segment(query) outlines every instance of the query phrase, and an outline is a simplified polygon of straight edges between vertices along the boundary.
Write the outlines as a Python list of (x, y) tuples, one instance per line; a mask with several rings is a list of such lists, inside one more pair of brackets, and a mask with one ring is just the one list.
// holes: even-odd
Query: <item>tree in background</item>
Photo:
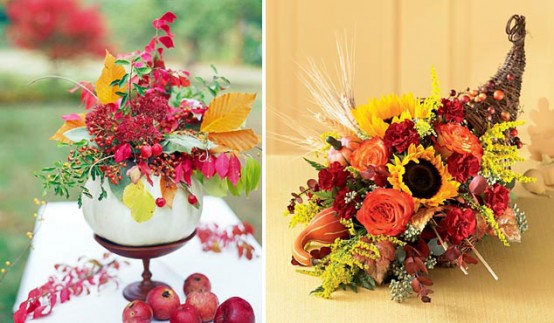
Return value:
[(16, 46), (27, 49), (38, 50), (44, 53), (54, 64), (61, 59), (69, 59), (88, 54), (96, 54), (102, 56), (106, 47), (106, 30), (103, 19), (97, 6), (84, 7), (79, 0), (12, 0), (7, 3), (6, 13), (10, 22), (7, 28), (7, 36)]
[(191, 65), (200, 61), (217, 63), (222, 62), (228, 62), (236, 64), (244, 64), (261, 65), (262, 55), (261, 47), (262, 35), (262, 0), (181, 0), (177, 1), (141, 0), (100, 0), (104, 13), (109, 19), (113, 34), (122, 46), (121, 51), (129, 50), (147, 42), (152, 27), (138, 22), (152, 19), (166, 11), (173, 11), (179, 18), (174, 27), (175, 41), (183, 44), (169, 57), (173, 59), (185, 57), (184, 64)]

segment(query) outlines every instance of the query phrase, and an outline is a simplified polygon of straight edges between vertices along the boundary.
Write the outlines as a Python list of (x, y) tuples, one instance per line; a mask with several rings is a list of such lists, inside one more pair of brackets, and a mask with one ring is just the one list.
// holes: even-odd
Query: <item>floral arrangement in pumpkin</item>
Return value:
[(496, 275), (474, 246), (477, 242), (487, 236), (493, 237), (506, 246), (521, 240), (521, 234), (528, 228), (524, 213), (510, 201), (510, 190), (517, 181), (528, 182), (533, 180), (511, 171), (512, 163), (522, 160), (518, 153), (523, 144), (518, 137), (516, 127), (522, 124), (517, 118), (521, 80), (524, 66), (523, 40), (525, 35), (524, 17), (514, 16), (507, 25), (515, 22), (515, 26), (508, 29), (513, 46), (504, 65), (492, 79), (475, 90), (451, 91), (447, 97), (442, 97), (436, 73), (432, 72), (432, 92), (427, 98), (419, 98), (411, 94), (384, 96), (361, 105), (356, 104), (351, 90), (350, 53), (341, 50), (342, 87), (334, 85), (327, 75), (314, 64), (308, 72), (307, 85), (323, 110), (314, 117), (328, 129), (319, 137), (309, 137), (303, 140), (323, 161), (306, 159), (318, 173), (296, 192), (292, 196), (285, 215), (290, 216), (290, 227), (306, 225), (293, 244), (292, 264), (309, 268), (298, 271), (321, 278), (322, 284), (311, 293), (328, 299), (336, 289), (373, 288), (378, 285), (389, 284), (393, 299), (400, 302), (415, 293), (423, 302), (429, 302), (432, 282), (427, 273), (437, 265), (454, 266), (468, 274), (468, 264), (483, 263), (496, 280)]
[[(108, 182), (111, 190), (130, 210), (135, 221), (144, 222), (151, 218), (155, 208), (171, 207), (176, 190), (184, 190), (189, 203), (198, 207), (200, 202), (190, 189), (193, 180), (200, 182), (208, 192), (230, 192), (235, 195), (246, 194), (257, 188), (260, 175), (260, 167), (257, 161), (245, 152), (257, 146), (259, 139), (252, 129), (241, 129), (255, 101), (255, 94), (239, 93), (218, 94), (230, 85), (226, 78), (216, 75), (209, 81), (192, 77), (189, 72), (167, 68), (163, 58), (164, 50), (174, 47), (173, 37), (170, 26), (177, 17), (170, 11), (152, 22), (156, 33), (144, 49), (115, 57), (106, 52), (103, 70), (95, 85), (80, 81), (74, 90), (80, 89), (84, 112), (62, 116), (65, 122), (51, 139), (59, 141), (61, 146), (72, 146), (66, 161), (56, 162), (53, 167), (44, 168), (37, 176), (42, 179), (45, 190), (52, 189), (58, 195), (69, 197), (71, 189), (78, 188), (80, 192), (79, 204), (83, 197), (93, 197), (84, 185), (88, 178)], [(145, 178), (152, 186), (154, 178), (160, 180), (161, 196), (153, 196), (146, 189), (140, 178)], [(103, 185), (99, 200), (108, 196)]]

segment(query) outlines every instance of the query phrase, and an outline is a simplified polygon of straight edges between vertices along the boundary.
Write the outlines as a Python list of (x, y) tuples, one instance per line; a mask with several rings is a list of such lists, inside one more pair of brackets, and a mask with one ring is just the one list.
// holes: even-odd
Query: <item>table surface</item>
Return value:
[(495, 239), (489, 239), (478, 244), (478, 249), (500, 278), (496, 282), (481, 264), (471, 266), (467, 277), (458, 269), (447, 269), (439, 268), (431, 271), (431, 276), (434, 281), (432, 303), (424, 304), (415, 298), (410, 298), (407, 302), (400, 304), (390, 300), (390, 291), (388, 287), (380, 287), (373, 291), (341, 291), (334, 293), (332, 301), (308, 295), (319, 285), (320, 279), (295, 272), (297, 268), (290, 265), (292, 244), (295, 237), (303, 228), (298, 227), (292, 230), (288, 229), (288, 219), (282, 215), (290, 199), (290, 193), (296, 190), (310, 178), (316, 178), (317, 174), (308, 164), (299, 157), (286, 155), (269, 155), (267, 159), (267, 191), (266, 234), (267, 258), (266, 269), (266, 314), (267, 322), (489, 322), (554, 322), (554, 258), (552, 233), (554, 228), (554, 199), (525, 196), (521, 194), (516, 203), (527, 212), (529, 229), (523, 236), (521, 244), (515, 243), (508, 249)]
[[(200, 241), (195, 237), (180, 249), (166, 256), (152, 260), (150, 268), (154, 279), (166, 282), (178, 292), (180, 299), (184, 302), (182, 287), (185, 278), (192, 273), (199, 272), (208, 276), (212, 284), (212, 291), (218, 296), (220, 303), (233, 296), (239, 296), (249, 301), (254, 308), (257, 321), (262, 322), (263, 276), (263, 259), (261, 247), (253, 238), (251, 242), (260, 256), (250, 261), (243, 258), (239, 259), (235, 249), (216, 253), (202, 251)], [(44, 219), (34, 241), (34, 247), (30, 254), (21, 283), (14, 309), (26, 298), (28, 292), (46, 282), (48, 276), (54, 273), (54, 265), (58, 263), (74, 264), (80, 256), (99, 259), (107, 251), (94, 241), (92, 232), (85, 222), (81, 211), (74, 202), (48, 203), (41, 211)], [(129, 283), (140, 280), (142, 271), (142, 261), (130, 259), (130, 265), (121, 267), (119, 275), (121, 287), (117, 290), (113, 287), (107, 288), (98, 293), (86, 296), (74, 297), (69, 302), (56, 306), (52, 314), (39, 322), (120, 322), (123, 309), (128, 302), (122, 296), (122, 288)], [(222, 226), (239, 223), (238, 218), (222, 199), (207, 196), (204, 200), (204, 209), (201, 222), (214, 222)]]

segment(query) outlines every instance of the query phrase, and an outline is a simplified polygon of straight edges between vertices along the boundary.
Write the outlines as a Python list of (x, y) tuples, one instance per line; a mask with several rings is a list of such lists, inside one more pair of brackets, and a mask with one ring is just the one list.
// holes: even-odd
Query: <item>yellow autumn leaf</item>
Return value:
[(213, 99), (209, 106), (209, 108), (204, 115), (200, 130), (203, 132), (215, 133), (213, 132), (226, 132), (239, 129), (244, 122), (250, 111), (256, 97), (256, 94), (240, 93), (228, 93)]
[(102, 104), (114, 103), (120, 98), (115, 92), (125, 92), (127, 86), (122, 87), (116, 86), (109, 86), (115, 80), (121, 79), (126, 73), (125, 69), (121, 66), (115, 64), (116, 59), (106, 49), (106, 54), (104, 62), (104, 67), (99, 78), (96, 83), (96, 93), (99, 99)]
[(166, 205), (171, 208), (176, 194), (177, 188), (176, 184), (165, 176), (162, 176), (160, 180), (160, 184), (162, 196), (165, 200), (166, 201)]
[(154, 197), (146, 190), (144, 185), (142, 181), (140, 181), (135, 184), (132, 183), (126, 186), (123, 192), (122, 202), (130, 209), (132, 218), (137, 222), (140, 223), (147, 221), (152, 217), (156, 206)]
[(249, 150), (253, 148), (258, 144), (259, 140), (258, 136), (250, 129), (243, 129), (245, 130), (240, 130), (218, 133), (209, 133), (209, 139), (218, 145), (226, 147), (231, 150), (236, 151), (245, 151)]
[(65, 121), (63, 125), (56, 131), (57, 132), (48, 139), (53, 140), (54, 140), (70, 144), (72, 143), (72, 141), (65, 137), (63, 134), (72, 129), (81, 127), (86, 126), (85, 119), (85, 115), (83, 114), (78, 114), (81, 118), (77, 120), (71, 120)]

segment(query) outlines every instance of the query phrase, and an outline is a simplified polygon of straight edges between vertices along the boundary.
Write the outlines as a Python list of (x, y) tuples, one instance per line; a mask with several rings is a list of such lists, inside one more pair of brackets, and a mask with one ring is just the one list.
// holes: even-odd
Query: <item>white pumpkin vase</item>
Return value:
[[(198, 208), (190, 204), (185, 193), (182, 189), (178, 189), (171, 209), (167, 204), (162, 207), (156, 207), (152, 217), (146, 221), (139, 223), (132, 218), (130, 209), (113, 194), (109, 184), (105, 181), (103, 186), (107, 193), (107, 197), (99, 201), (97, 197), (101, 194), (100, 181), (89, 179), (85, 185), (94, 198), (82, 197), (82, 210), (87, 223), (97, 235), (118, 244), (126, 246), (148, 246), (169, 243), (181, 240), (191, 235), (197, 227), (202, 211), (204, 188), (199, 182), (193, 179), (190, 190), (198, 199)], [(144, 177), (140, 179), (143, 183), (147, 191), (151, 193), (154, 198), (161, 197), (160, 178), (152, 175), (153, 186), (149, 184)]]

